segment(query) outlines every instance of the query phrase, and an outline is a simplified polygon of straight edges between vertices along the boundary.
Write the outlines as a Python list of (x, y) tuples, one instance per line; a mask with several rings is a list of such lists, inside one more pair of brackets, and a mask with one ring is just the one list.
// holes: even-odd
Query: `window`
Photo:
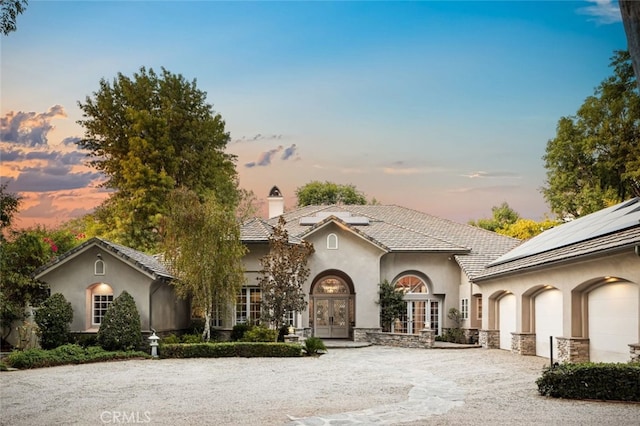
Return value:
[(99, 259), (95, 261), (94, 268), (94, 274), (97, 275), (104, 275), (105, 273), (105, 264), (103, 260)]
[(476, 309), (477, 317), (475, 317), (479, 320), (482, 320), (482, 296), (477, 296), (476, 299)]
[(243, 323), (258, 324), (261, 316), (261, 292), (259, 288), (243, 288), (238, 296), (236, 306), (236, 324)]
[(392, 332), (398, 333), (417, 334), (430, 323), (432, 329), (436, 330), (437, 335), (439, 324), (439, 302), (429, 298), (427, 283), (419, 277), (414, 275), (405, 275), (397, 280), (395, 284), (395, 290), (403, 293), (407, 306), (406, 314), (396, 320), (392, 326)]
[(461, 299), (461, 318), (464, 319), (468, 319), (469, 309), (469, 299), (465, 298)]
[(327, 236), (327, 249), (336, 250), (338, 249), (338, 239), (337, 235), (332, 233)]
[(221, 304), (217, 303), (214, 303), (211, 315), (211, 327), (222, 327), (222, 308)]
[(100, 325), (105, 315), (107, 310), (113, 301), (113, 294), (93, 294), (93, 314), (92, 325)]
[(438, 335), (440, 334), (439, 307), (439, 302), (437, 301), (431, 301), (430, 304), (430, 315), (431, 329), (435, 330), (435, 334)]

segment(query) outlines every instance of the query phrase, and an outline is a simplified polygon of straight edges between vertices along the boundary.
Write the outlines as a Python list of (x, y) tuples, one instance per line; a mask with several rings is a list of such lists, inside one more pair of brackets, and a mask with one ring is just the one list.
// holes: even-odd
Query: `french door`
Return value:
[(314, 324), (314, 336), (322, 338), (349, 338), (349, 298), (334, 298), (315, 298), (313, 306)]

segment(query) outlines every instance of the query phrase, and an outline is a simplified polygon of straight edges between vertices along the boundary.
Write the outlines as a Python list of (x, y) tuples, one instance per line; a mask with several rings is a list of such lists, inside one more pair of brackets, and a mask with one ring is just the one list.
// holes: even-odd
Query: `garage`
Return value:
[(544, 291), (536, 296), (534, 300), (535, 323), (536, 345), (536, 356), (549, 357), (550, 353), (550, 341), (549, 337), (553, 336), (553, 355), (555, 360), (558, 354), (557, 337), (563, 336), (563, 329), (562, 292), (557, 289), (550, 289)]
[(512, 294), (508, 294), (499, 299), (499, 319), (500, 341), (500, 348), (505, 349), (510, 351), (512, 348), (511, 344), (512, 340), (512, 333), (516, 331), (516, 297)]
[(627, 362), (629, 358), (629, 344), (639, 342), (639, 292), (637, 284), (619, 281), (606, 284), (595, 289), (588, 294), (588, 307), (589, 341), (590, 360), (594, 362)]

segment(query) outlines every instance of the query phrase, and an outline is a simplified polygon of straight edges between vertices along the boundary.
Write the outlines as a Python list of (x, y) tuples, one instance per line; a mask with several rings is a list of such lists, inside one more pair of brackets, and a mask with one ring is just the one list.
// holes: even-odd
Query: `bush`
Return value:
[(230, 336), (230, 341), (240, 341), (243, 337), (245, 333), (253, 327), (252, 325), (245, 323), (242, 323), (234, 325)]
[(322, 353), (326, 352), (326, 347), (324, 343), (320, 338), (314, 337), (308, 337), (304, 342), (303, 349), (308, 356), (316, 355), (320, 355)]
[(288, 332), (289, 327), (288, 325), (285, 325), (281, 326), (278, 332), (278, 337), (277, 341), (280, 342), (284, 342), (285, 338), (285, 336), (289, 334), (289, 330)]
[(58, 347), (52, 350), (34, 349), (13, 352), (6, 357), (4, 361), (7, 365), (16, 368), (23, 369), (38, 368), (69, 364), (78, 364), (120, 359), (141, 358), (149, 358), (150, 356), (144, 352), (130, 351), (126, 352), (118, 351), (106, 351), (99, 347), (94, 347), (82, 348), (81, 346), (69, 344)]
[(159, 342), (161, 344), (176, 344), (180, 342), (180, 339), (174, 334), (170, 334), (160, 339)]
[(98, 345), (97, 339), (97, 335), (92, 333), (93, 334), (83, 334), (79, 333), (72, 336), (72, 342), (85, 348)]
[(301, 346), (297, 344), (289, 344), (270, 342), (223, 342), (221, 343), (174, 344), (163, 345), (160, 355), (163, 358), (209, 358), (232, 357), (297, 357), (301, 356)]
[(554, 367), (545, 369), (541, 377), (536, 380), (538, 390), (541, 395), (559, 398), (580, 399), (615, 400), (626, 401), (640, 401), (640, 365), (636, 364), (610, 363), (588, 363), (572, 364), (567, 363)]
[(133, 297), (124, 290), (113, 302), (106, 312), (101, 324), (97, 335), (97, 339), (100, 346), (106, 350), (112, 351), (137, 349), (142, 342), (142, 337), (140, 321), (140, 317)]
[(269, 329), (265, 327), (259, 326), (254, 327), (245, 332), (241, 340), (241, 341), (246, 342), (275, 342), (277, 337), (277, 330)]
[(70, 324), (73, 318), (73, 311), (72, 306), (61, 293), (55, 293), (45, 300), (40, 307), (36, 310), (34, 319), (39, 328), (38, 333), (40, 340), (40, 344), (43, 349), (52, 349), (70, 342), (71, 341)]
[(202, 343), (203, 339), (201, 334), (186, 334), (181, 336), (180, 341), (183, 343)]

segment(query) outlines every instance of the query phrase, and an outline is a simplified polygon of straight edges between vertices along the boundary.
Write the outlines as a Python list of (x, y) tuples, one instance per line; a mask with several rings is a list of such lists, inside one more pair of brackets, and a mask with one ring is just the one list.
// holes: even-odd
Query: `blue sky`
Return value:
[(289, 209), (295, 205), (295, 189), (314, 179), (350, 183), (384, 204), (398, 204), (459, 221), (489, 216), (491, 207), (506, 201), (523, 216), (540, 220), (549, 209), (538, 191), (546, 179), (542, 155), (560, 117), (574, 114), (583, 102), (611, 72), (607, 64), (614, 51), (628, 48), (617, 4), (606, 1), (538, 1), (315, 2), (33, 1), (18, 19), (18, 31), (1, 38), (1, 180), (11, 179), (9, 189), (20, 192), (25, 198), (20, 224), (54, 224), (89, 211), (107, 195), (96, 186), (102, 178), (83, 164), (72, 142), (84, 132), (75, 122), (81, 117), (77, 103), (98, 89), (100, 78), (113, 79), (119, 71), (129, 76), (143, 66), (181, 74), (208, 93), (208, 100), (224, 118), (233, 141), (227, 150), (236, 155), (241, 186), (264, 198), (273, 184), (281, 187)]

